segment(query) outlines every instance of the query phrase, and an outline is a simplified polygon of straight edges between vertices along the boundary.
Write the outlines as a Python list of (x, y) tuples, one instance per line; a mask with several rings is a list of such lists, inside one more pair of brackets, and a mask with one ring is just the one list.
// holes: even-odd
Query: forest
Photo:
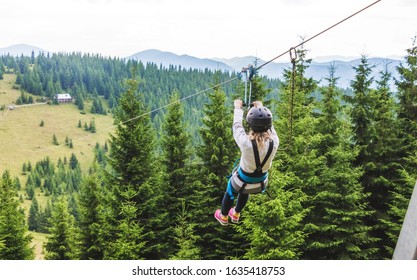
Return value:
[[(233, 99), (243, 97), (244, 83), (240, 80), (223, 84), (238, 74), (159, 66), (154, 64), (78, 53), (41, 54), (30, 57), (0, 56), (0, 80), (4, 72), (16, 74), (16, 86), (22, 90), (22, 98), (29, 94), (43, 100), (52, 100), (55, 94), (61, 92), (71, 93), (79, 110), (87, 110), (83, 105), (84, 99), (94, 100), (94, 113), (112, 114), (116, 128), (107, 141), (94, 147), (95, 158), (87, 172), (82, 172), (75, 154), (53, 163), (46, 155), (43, 161), (21, 163), (25, 182), (5, 170), (0, 182), (0, 259), (34, 259), (29, 231), (47, 233), (47, 240), (44, 246), (45, 260), (101, 260), (105, 259), (136, 260), (184, 259), (193, 260), (213, 259), (288, 260), (391, 259), (417, 175), (417, 47), (414, 43), (406, 51), (403, 62), (397, 69), (400, 78), (394, 79), (387, 70), (374, 77), (370, 74), (373, 67), (364, 54), (348, 89), (338, 88), (337, 68), (331, 66), (324, 84), (304, 75), (311, 62), (306, 49), (299, 47), (293, 68), (285, 69), (282, 81), (256, 75), (252, 79), (252, 100), (261, 100), (274, 114), (274, 126), (280, 138), (280, 147), (269, 174), (268, 195), (251, 195), (239, 224), (221, 227), (212, 215), (219, 208), (233, 164), (240, 154), (232, 136)], [(28, 219), (21, 209), (20, 191), (25, 192), (31, 203)], [(42, 208), (33, 194), (36, 188), (49, 199), (47, 205)], [(109, 110), (103, 110), (98, 97), (105, 97)], [(395, 92), (389, 85), (394, 82)]]

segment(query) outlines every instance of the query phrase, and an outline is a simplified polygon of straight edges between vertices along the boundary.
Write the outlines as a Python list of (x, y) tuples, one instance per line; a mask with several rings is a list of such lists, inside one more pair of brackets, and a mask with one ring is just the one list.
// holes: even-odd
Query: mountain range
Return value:
[[(152, 49), (148, 50), (142, 51), (125, 58), (139, 60), (144, 63), (151, 62), (164, 67), (175, 66), (187, 69), (216, 70), (234, 72), (240, 72), (242, 68), (257, 62), (257, 65), (261, 65), (266, 62), (253, 56), (226, 58), (199, 58), (187, 55), (179, 55), (169, 52)], [(360, 58), (350, 58), (339, 56), (324, 57), (313, 59), (306, 71), (306, 75), (310, 76), (319, 81), (324, 82), (324, 78), (329, 76), (329, 68), (332, 64), (336, 69), (336, 76), (340, 77), (338, 81), (338, 86), (344, 88), (349, 87), (350, 81), (354, 79), (356, 73), (354, 68), (360, 64)], [(368, 58), (368, 63), (375, 66), (372, 70), (372, 75), (377, 81), (380, 75), (379, 73), (387, 67), (394, 77), (398, 76), (396, 69), (403, 60), (395, 58)], [(37, 47), (24, 44), (20, 44), (4, 48), (0, 48), (0, 55), (4, 55), (9, 54), (15, 56), (31, 56), (32, 52), (36, 55), (42, 52), (47, 53), (49, 52)], [(274, 78), (283, 79), (283, 69), (291, 69), (291, 62), (271, 62), (260, 69), (258, 74)]]
[(0, 48), (0, 55), (6, 55), (8, 54), (12, 56), (22, 56), (20, 55), (27, 56), (31, 56), (33, 51), (34, 55), (37, 55), (42, 52), (46, 53), (48, 52), (41, 49), (41, 48), (25, 44), (16, 44), (18, 45), (14, 45), (3, 48)]

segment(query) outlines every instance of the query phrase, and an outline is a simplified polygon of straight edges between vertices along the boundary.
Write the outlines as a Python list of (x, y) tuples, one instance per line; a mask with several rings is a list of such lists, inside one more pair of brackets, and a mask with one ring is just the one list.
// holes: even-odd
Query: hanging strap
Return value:
[[(242, 73), (244, 73), (245, 77), (245, 89), (244, 96), (243, 105), (249, 108), (252, 102), (251, 103), (252, 95), (252, 79), (257, 73), (257, 69), (252, 65), (248, 65), (247, 69), (246, 67), (242, 68), (242, 69), (238, 76), (239, 76), (240, 79), (242, 77)], [(248, 89), (248, 83), (249, 85), (249, 92)]]

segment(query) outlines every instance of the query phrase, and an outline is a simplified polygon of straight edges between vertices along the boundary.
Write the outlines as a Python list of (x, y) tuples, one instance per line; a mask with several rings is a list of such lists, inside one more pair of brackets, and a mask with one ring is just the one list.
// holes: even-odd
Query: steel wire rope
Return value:
[(292, 47), (286, 51), (267, 61), (261, 65), (254, 69), (256, 71), (279, 58), (290, 52), (292, 49), (296, 49), (301, 46), (304, 45), (310, 41), (321, 35), (353, 17), (369, 8), (373, 6), (383, 0), (378, 0), (374, 2), (361, 9), (345, 18), (336, 23), (329, 27), (319, 32), (313, 36), (305, 40), (297, 45)]

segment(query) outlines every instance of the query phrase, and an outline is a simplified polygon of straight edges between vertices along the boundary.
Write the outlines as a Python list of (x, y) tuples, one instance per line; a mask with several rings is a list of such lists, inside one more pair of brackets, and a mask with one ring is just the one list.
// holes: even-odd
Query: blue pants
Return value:
[[(239, 213), (242, 211), (248, 200), (249, 196), (249, 194), (245, 194), (241, 193), (239, 194), (235, 191), (231, 185), (231, 181), (229, 181), (233, 178), (229, 178), (228, 186), (223, 198), (222, 203), (222, 210), (221, 208), (222, 215), (227, 216), (229, 211), (233, 205), (234, 199), (235, 196), (238, 195), (235, 211)], [(232, 197), (231, 195), (230, 191), (231, 193), (232, 191)]]

